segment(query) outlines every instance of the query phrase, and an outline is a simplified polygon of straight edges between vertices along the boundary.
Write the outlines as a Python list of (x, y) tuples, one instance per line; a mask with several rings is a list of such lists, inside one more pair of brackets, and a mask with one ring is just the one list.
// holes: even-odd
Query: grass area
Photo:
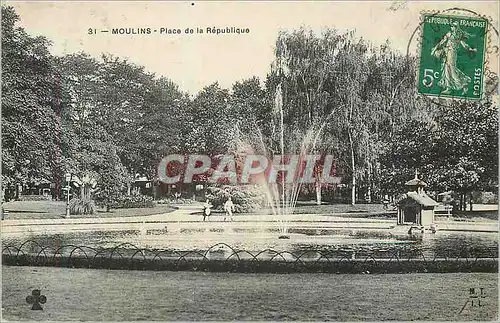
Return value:
[[(96, 321), (175, 320), (193, 321), (198, 320), (294, 320), (313, 321), (335, 320), (340, 321), (427, 320), (446, 321), (494, 320), (498, 317), (498, 274), (472, 273), (428, 274), (342, 275), (320, 274), (249, 274), (149, 271), (135, 271), (2, 266), (2, 313), (5, 320), (45, 320), (58, 321), (81, 320)], [(43, 311), (31, 311), (25, 300), (33, 288), (39, 288), (48, 299)], [(487, 297), (482, 302), (482, 307), (468, 307), (460, 314), (461, 307), (469, 300), (469, 288), (482, 288)]]
[[(5, 219), (38, 219), (59, 218), (65, 214), (66, 204), (64, 201), (14, 201), (1, 204), (9, 213), (5, 215)], [(114, 217), (124, 217), (168, 213), (174, 211), (174, 207), (167, 205), (157, 205), (153, 208), (141, 208), (119, 209), (113, 209), (109, 212), (107, 212), (102, 208), (98, 208), (96, 214), (92, 215), (72, 215), (71, 218), (80, 218), (97, 217), (101, 218)]]
[[(384, 210), (383, 204), (357, 204), (353, 206), (350, 204), (327, 204), (317, 205), (312, 201), (298, 201), (293, 212), (295, 214), (314, 214), (330, 216), (332, 215), (344, 217), (350, 217), (365, 218), (369, 217), (388, 218), (394, 218), (396, 215), (396, 211)], [(265, 208), (252, 213), (239, 213), (235, 216), (249, 214), (274, 214), (271, 208)], [(221, 211), (214, 211), (214, 213), (224, 213)]]
[(484, 211), (480, 210), (482, 211), (465, 211), (458, 212), (458, 214), (454, 216), (453, 215), (454, 220), (460, 220), (467, 221), (471, 219), (477, 218), (493, 220), (497, 220), (499, 219), (497, 210), (488, 210)]
[(300, 214), (311, 213), (320, 213), (328, 215), (334, 213), (348, 213), (346, 214), (355, 213), (387, 213), (382, 204), (358, 204), (354, 205), (348, 204), (326, 204), (318, 205), (310, 203), (304, 202), (298, 202), (294, 211), (294, 213)]
[[(324, 203), (317, 206), (315, 201), (298, 201), (294, 210), (294, 214), (304, 214), (333, 215), (341, 217), (358, 218), (388, 218), (386, 219), (396, 218), (398, 210), (394, 209), (385, 210), (383, 204), (358, 204), (354, 205), (348, 204), (328, 204)], [(482, 210), (466, 211), (460, 211), (457, 215), (451, 216), (452, 219), (458, 221), (483, 220), (498, 220), (498, 210), (492, 209), (480, 209)], [(447, 218), (445, 210), (436, 210), (436, 218), (443, 219)], [(265, 214), (273, 214), (271, 209), (263, 209), (254, 213)], [(490, 205), (477, 205), (481, 208), (486, 208)], [(224, 213), (221, 211), (214, 211), (214, 213)], [(251, 213), (241, 213), (235, 215), (246, 214), (253, 214)]]

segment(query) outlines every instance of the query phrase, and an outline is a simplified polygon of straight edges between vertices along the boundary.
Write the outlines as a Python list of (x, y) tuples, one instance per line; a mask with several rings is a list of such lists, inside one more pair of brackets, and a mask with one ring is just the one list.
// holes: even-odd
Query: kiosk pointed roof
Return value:
[(418, 174), (416, 170), (415, 173), (415, 178), (410, 180), (404, 184), (407, 186), (419, 186), (424, 187), (428, 185), (422, 180), (418, 178)]

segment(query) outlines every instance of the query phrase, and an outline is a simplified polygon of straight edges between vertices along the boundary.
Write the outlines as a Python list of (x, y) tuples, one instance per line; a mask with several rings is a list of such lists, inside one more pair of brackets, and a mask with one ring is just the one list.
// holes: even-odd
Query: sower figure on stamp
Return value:
[(224, 221), (225, 221), (227, 216), (229, 217), (230, 221), (233, 221), (233, 213), (235, 209), (234, 202), (233, 204), (232, 200), (230, 196), (226, 202), (225, 202), (224, 206), (225, 214)]
[(213, 206), (208, 199), (207, 199), (203, 206), (203, 221), (204, 221), (209, 217), (211, 213), (211, 209)]
[(450, 94), (454, 90), (461, 91), (464, 96), (467, 92), (467, 85), (471, 82), (471, 78), (461, 71), (457, 66), (457, 53), (460, 46), (469, 51), (476, 53), (477, 49), (471, 47), (464, 41), (472, 35), (462, 30), (457, 21), (456, 21), (451, 24), (450, 30), (439, 42), (436, 46), (432, 48), (431, 55), (442, 60), (441, 75), (438, 85), (444, 89), (443, 94)]

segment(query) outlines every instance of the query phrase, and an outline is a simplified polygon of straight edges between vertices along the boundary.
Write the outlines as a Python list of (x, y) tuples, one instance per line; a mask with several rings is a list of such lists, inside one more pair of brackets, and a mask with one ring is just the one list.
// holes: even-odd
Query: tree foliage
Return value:
[(60, 148), (58, 144), (60, 139), (60, 129), (57, 105), (57, 81), (54, 76), (53, 59), (48, 50), (50, 43), (45, 37), (33, 37), (27, 34), (24, 29), (14, 25), (20, 19), (11, 7), (2, 7), (2, 177), (4, 184), (23, 183), (42, 183), (52, 179), (52, 174), (58, 171), (59, 164)]
[[(350, 189), (352, 204), (359, 198), (359, 192), (367, 192), (380, 197), (384, 194), (396, 194), (405, 189), (404, 184), (418, 170), (431, 189), (437, 191), (452, 190), (466, 194), (476, 190), (497, 190), (498, 174), (498, 106), (489, 98), (476, 102), (456, 102), (436, 105), (414, 94), (416, 58), (394, 51), (388, 42), (378, 47), (353, 33), (329, 29), (318, 35), (304, 28), (280, 33), (276, 41), (274, 62), (263, 84), (255, 77), (235, 82), (231, 89), (223, 89), (216, 81), (192, 96), (182, 92), (177, 85), (165, 77), (156, 76), (133, 62), (109, 54), (96, 58), (82, 52), (56, 57), (49, 53), (50, 43), (46, 38), (29, 36), (23, 28), (15, 27), (19, 19), (12, 7), (2, 6), (2, 177), (4, 185), (62, 182), (66, 171), (77, 175), (92, 174), (97, 178), (99, 190), (95, 196), (101, 204), (110, 205), (128, 191), (136, 176), (145, 176), (157, 186), (156, 168), (161, 158), (168, 154), (207, 154), (213, 157), (230, 152), (280, 154), (280, 113), (277, 109), (276, 92), (281, 93), (285, 153), (334, 154), (336, 172)], [(321, 196), (321, 183), (315, 188)]]

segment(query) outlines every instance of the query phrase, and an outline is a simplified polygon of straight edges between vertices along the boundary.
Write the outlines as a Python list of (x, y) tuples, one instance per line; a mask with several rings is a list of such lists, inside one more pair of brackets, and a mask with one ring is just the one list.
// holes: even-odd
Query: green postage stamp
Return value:
[(422, 14), (420, 55), (418, 85), (418, 93), (425, 95), (451, 98), (480, 99), (483, 93), (485, 50), (488, 26), (488, 20), (478, 17), (455, 16), (442, 14), (429, 14)]

